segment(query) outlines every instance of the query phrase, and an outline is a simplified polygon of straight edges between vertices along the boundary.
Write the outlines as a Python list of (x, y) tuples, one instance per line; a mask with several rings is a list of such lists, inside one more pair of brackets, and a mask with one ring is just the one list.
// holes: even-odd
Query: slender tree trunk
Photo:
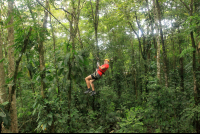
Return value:
[[(181, 91), (184, 92), (184, 74), (183, 61), (184, 60), (182, 56), (181, 58), (179, 58), (180, 67), (180, 71), (178, 72), (180, 72), (180, 76), (181, 80), (180, 83)], [(182, 52), (182, 48), (180, 47), (183, 45), (181, 45), (183, 41), (182, 42), (182, 37), (179, 36), (179, 54), (183, 53)], [(178, 32), (180, 35), (180, 31), (178, 26)]]
[(56, 49), (55, 51), (56, 45), (55, 47), (56, 43), (56, 40), (54, 32), (54, 30), (51, 20), (51, 15), (50, 18), (50, 22), (52, 35), (53, 39), (53, 43), (54, 55), (54, 65), (55, 69), (56, 79), (58, 90), (58, 95), (60, 98), (60, 89), (58, 77), (57, 73), (58, 69), (56, 63), (56, 53), (55, 55)]
[(168, 87), (168, 78), (167, 63), (167, 54), (166, 54), (164, 41), (162, 28), (161, 19), (161, 15), (160, 6), (158, 0), (156, 0), (157, 13), (159, 14), (157, 14), (159, 22), (159, 27), (161, 39), (163, 53), (163, 57), (164, 67), (165, 81), (165, 86)]
[[(56, 45), (55, 47), (56, 43), (56, 40), (54, 32), (54, 30), (51, 19), (51, 14), (50, 17), (50, 22), (52, 34), (53, 39), (53, 43), (54, 57), (54, 64), (55, 70), (56, 80), (58, 91), (58, 95), (57, 95), (60, 99), (61, 102), (60, 90), (59, 81), (57, 72), (58, 70), (56, 63), (56, 53), (55, 55), (56, 49), (55, 51)], [(55, 121), (54, 114), (53, 116), (53, 120), (51, 126), (51, 130), (50, 131), (51, 133), (55, 133), (55, 123), (54, 125)], [(50, 11), (50, 6), (49, 9)]]
[(96, 7), (95, 14), (93, 13), (94, 11), (93, 6), (91, 0), (90, 1), (92, 13), (93, 25), (94, 25), (95, 33), (96, 48), (97, 52), (97, 57), (99, 57), (99, 53), (98, 40), (98, 33), (97, 35), (98, 31), (98, 27), (99, 15), (99, 0), (96, 0)]
[[(41, 85), (41, 94), (44, 99), (45, 97), (45, 91), (44, 91), (46, 87), (46, 85), (44, 81), (45, 77), (45, 72), (46, 70), (44, 56), (44, 48), (43, 44), (44, 42), (45, 34), (44, 34), (47, 28), (47, 23), (48, 13), (49, 12), (45, 11), (45, 15), (43, 21), (43, 26), (42, 31), (38, 34), (40, 35), (39, 40), (39, 47), (38, 51), (39, 49), (39, 53), (40, 69)], [(46, 0), (46, 9), (48, 9), (49, 5), (49, 4), (48, 0)]]
[(95, 29), (95, 36), (97, 51), (97, 57), (99, 57), (99, 52), (98, 39), (98, 34), (97, 36), (98, 28), (99, 14), (99, 0), (96, 0), (96, 7), (95, 16), (95, 20), (93, 21), (95, 21), (94, 25)]
[(70, 126), (71, 118), (71, 100), (72, 84), (72, 79), (73, 81), (72, 77), (73, 77), (71, 73), (72, 71), (72, 66), (76, 65), (74, 63), (75, 46), (75, 40), (78, 30), (79, 19), (80, 13), (80, 0), (78, 2), (78, 7), (75, 7), (75, 1), (72, 0), (71, 2), (72, 4), (72, 11), (70, 15), (68, 13), (66, 16), (69, 22), (70, 26), (70, 40), (72, 45), (72, 49), (70, 51), (71, 56), (70, 57), (68, 64), (69, 69), (68, 80), (70, 81), (68, 93), (68, 114), (69, 118), (67, 122), (68, 126)]
[[(174, 43), (172, 43), (173, 47), (172, 45), (173, 49), (173, 54), (174, 52), (173, 57), (173, 73), (174, 71), (173, 75), (173, 79), (176, 80), (174, 82), (175, 90), (177, 86), (177, 82), (176, 71), (176, 60), (175, 49), (174, 42), (172, 38), (171, 41), (172, 42)], [(172, 34), (172, 36), (173, 36), (173, 35)]]
[[(132, 68), (132, 75), (134, 79), (133, 80), (133, 84), (134, 88), (133, 86), (135, 93), (136, 99), (137, 101), (137, 84), (136, 73), (136, 69), (133, 67)], [(131, 38), (132, 36), (131, 40), (131, 44), (132, 52), (131, 50), (132, 54), (131, 58), (132, 57), (131, 63), (132, 61), (132, 66), (134, 63), (134, 53), (133, 42), (133, 38), (132, 40), (133, 36), (131, 33)]]
[(31, 82), (30, 86), (31, 86), (33, 93), (35, 93), (34, 84), (32, 82), (33, 74), (31, 73), (33, 73), (31, 69), (32, 68), (33, 69), (32, 63), (31, 65), (29, 61), (29, 56), (26, 52), (26, 55), (27, 61), (29, 65), (28, 70), (30, 77)]
[(80, 45), (81, 49), (83, 49), (83, 45), (80, 33), (80, 30), (78, 26), (78, 34)]

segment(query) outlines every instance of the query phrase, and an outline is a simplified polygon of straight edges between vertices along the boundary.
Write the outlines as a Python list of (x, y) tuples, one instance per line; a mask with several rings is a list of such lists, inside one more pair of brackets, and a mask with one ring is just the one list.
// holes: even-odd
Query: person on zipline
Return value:
[[(104, 64), (100, 66), (98, 64), (98, 69), (96, 69), (96, 71), (92, 74), (86, 77), (85, 79), (87, 86), (88, 90), (83, 93), (91, 93), (90, 97), (91, 96), (92, 96), (96, 94), (94, 87), (93, 81), (94, 83), (94, 81), (99, 79), (100, 77), (101, 79), (102, 74), (104, 74), (109, 67), (109, 61), (110, 60), (106, 59), (104, 60)], [(90, 86), (91, 84), (92, 89), (91, 91)]]

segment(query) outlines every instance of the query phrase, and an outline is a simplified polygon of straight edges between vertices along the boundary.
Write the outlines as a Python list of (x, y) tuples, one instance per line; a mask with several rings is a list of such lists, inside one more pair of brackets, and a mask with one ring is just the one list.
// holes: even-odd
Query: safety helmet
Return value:
[(104, 62), (105, 60), (109, 62), (109, 59), (105, 59)]

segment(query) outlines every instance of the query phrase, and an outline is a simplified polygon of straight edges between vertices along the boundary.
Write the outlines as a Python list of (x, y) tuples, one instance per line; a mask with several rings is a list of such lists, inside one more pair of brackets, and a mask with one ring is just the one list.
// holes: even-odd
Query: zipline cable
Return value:
[[(44, 5), (38, 0), (36, 0), (46, 11), (56, 19), (57, 22), (58, 20), (59, 24), (61, 24), (70, 34), (70, 30), (69, 30), (56, 18)], [(75, 37), (76, 40), (80, 43), (81, 43), (80, 40)], [(65, 10), (65, 12), (66, 12), (74, 17), (72, 14)], [(86, 39), (85, 41), (89, 44), (90, 44)], [(70, 39), (68, 42), (69, 44)]]
[(47, 8), (43, 5), (42, 6), (42, 2), (41, 4), (39, 0), (36, 0), (41, 6), (54, 17), (59, 23), (60, 24), (68, 31), (70, 32), (58, 19), (49, 11), (47, 10), (49, 9), (45, 9)]
[[(38, 0), (36, 0), (46, 11), (56, 19), (59, 23), (60, 24), (69, 32), (71, 31), (69, 30), (56, 18), (44, 5)], [(76, 40), (80, 43), (81, 43), (80, 40), (79, 40), (75, 37)], [(72, 14), (66, 11), (64, 11), (70, 14), (74, 17)], [(69, 39), (69, 41), (70, 41), (70, 40)], [(87, 41), (86, 40), (86, 42), (87, 42)]]

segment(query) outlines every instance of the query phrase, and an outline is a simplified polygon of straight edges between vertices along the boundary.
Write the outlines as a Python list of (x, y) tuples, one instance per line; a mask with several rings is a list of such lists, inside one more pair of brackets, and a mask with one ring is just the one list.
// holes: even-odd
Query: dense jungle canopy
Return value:
[[(130, 133), (200, 133), (200, 0), (0, 0), (0, 124), (0, 132), (27, 133), (80, 133), (84, 132), (99, 133)], [(109, 68), (101, 78), (94, 82), (96, 95), (92, 96), (83, 93), (87, 90), (85, 78), (96, 70), (97, 66), (97, 58), (99, 58), (100, 65), (104, 64), (104, 59), (110, 59)]]

